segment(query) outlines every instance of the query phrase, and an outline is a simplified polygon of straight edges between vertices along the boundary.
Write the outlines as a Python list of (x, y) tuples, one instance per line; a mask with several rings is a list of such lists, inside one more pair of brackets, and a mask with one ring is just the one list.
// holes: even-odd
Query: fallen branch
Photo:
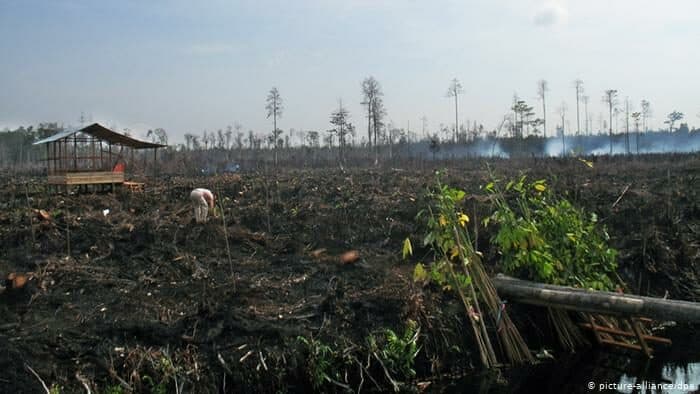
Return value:
[(239, 362), (242, 363), (251, 355), (255, 353), (251, 350), (249, 350), (246, 354), (239, 359)]
[[(217, 353), (217, 357), (219, 361), (222, 365), (227, 373), (233, 375), (232, 371), (231, 370), (228, 366), (227, 364), (220, 353)], [(224, 374), (224, 378), (225, 380), (225, 376)]]
[(186, 211), (190, 209), (190, 207), (189, 205), (185, 205), (184, 207), (172, 214), (175, 216), (178, 216)]
[(259, 351), (259, 355), (262, 365), (267, 372), (268, 368), (265, 362), (265, 358), (263, 356), (261, 351)]
[(398, 383), (393, 379), (384, 364), (375, 352), (372, 353), (383, 369), (386, 376), (392, 385), (395, 392), (399, 392), (400, 391), (400, 387)]
[(620, 201), (628, 190), (631, 185), (632, 184), (628, 185), (627, 185), (622, 192), (615, 202), (612, 204), (611, 208), (615, 208), (615, 207)]
[(37, 372), (32, 369), (29, 365), (25, 363), (24, 365), (26, 369), (28, 369), (39, 381), (43, 387), (47, 394), (50, 394), (50, 391), (43, 379), (39, 376)]
[(75, 376), (85, 388), (87, 393), (88, 394), (92, 394), (89, 384), (86, 378), (80, 375), (79, 372), (76, 371)]
[(127, 390), (127, 391), (132, 392), (134, 391), (130, 384), (120, 377), (113, 368), (109, 367), (108, 370), (109, 373), (112, 378), (118, 381), (121, 386), (122, 387)]
[(335, 380), (329, 377), (326, 378), (329, 380), (330, 384), (331, 383), (346, 390), (347, 391), (351, 391), (351, 390), (350, 386), (341, 382)]
[[(8, 330), (13, 329), (19, 327), (19, 323), (6, 323), (8, 324), (4, 324), (0, 325), (0, 331)], [(0, 294), (2, 293), (1, 291)]]
[[(379, 393), (380, 391), (381, 393), (381, 387), (378, 383), (372, 376), (369, 372), (367, 368), (358, 360), (355, 357), (355, 360), (358, 364), (360, 368), (360, 373), (362, 380), (363, 381), (364, 381), (363, 372), (367, 374), (368, 377), (373, 383), (376, 387)], [(357, 392), (358, 394), (361, 392), (362, 384), (363, 383), (361, 383), (358, 388)], [(369, 365), (369, 358), (368, 356), (368, 367)]]

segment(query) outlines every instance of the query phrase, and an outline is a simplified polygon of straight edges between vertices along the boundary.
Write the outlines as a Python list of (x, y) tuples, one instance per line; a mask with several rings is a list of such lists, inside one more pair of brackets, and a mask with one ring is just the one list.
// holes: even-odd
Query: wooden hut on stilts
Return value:
[[(34, 145), (45, 145), (48, 180), (49, 189), (56, 191), (62, 190), (67, 192), (69, 188), (76, 186), (87, 191), (90, 187), (94, 190), (109, 188), (114, 191), (115, 186), (125, 186), (131, 189), (143, 189), (144, 184), (140, 182), (127, 181), (127, 174), (132, 174), (135, 167), (135, 150), (153, 149), (153, 175), (157, 175), (157, 150), (168, 146), (160, 144), (138, 140), (111, 130), (97, 123), (80, 129), (63, 131), (34, 143)], [(146, 161), (149, 155), (138, 155)]]

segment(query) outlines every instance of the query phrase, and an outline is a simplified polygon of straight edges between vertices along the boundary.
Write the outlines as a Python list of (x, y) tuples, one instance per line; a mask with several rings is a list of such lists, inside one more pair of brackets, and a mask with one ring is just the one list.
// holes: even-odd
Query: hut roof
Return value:
[(164, 145), (138, 140), (116, 132), (109, 129), (97, 123), (91, 125), (80, 129), (65, 130), (54, 135), (35, 142), (34, 145), (42, 144), (59, 140), (70, 136), (76, 133), (80, 132), (91, 135), (101, 140), (116, 144), (130, 147), (136, 149), (141, 149), (167, 147)]

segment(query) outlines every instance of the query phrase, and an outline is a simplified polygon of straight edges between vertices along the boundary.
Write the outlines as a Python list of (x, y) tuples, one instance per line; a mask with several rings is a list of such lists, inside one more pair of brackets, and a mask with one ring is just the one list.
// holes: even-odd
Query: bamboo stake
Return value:
[[(484, 321), (484, 315), (481, 310), (476, 294), (474, 280), (472, 280), (469, 285), (469, 289), (471, 293), (474, 304), (478, 314), (480, 316), (479, 323), (481, 330), (483, 334), (490, 365), (494, 365), (498, 362), (487, 332)], [(469, 270), (464, 261), (466, 261), (462, 248), (460, 237), (456, 227), (453, 226), (453, 232), (455, 236), (455, 240), (458, 246), (458, 251), (462, 264), (463, 269), (468, 277), (474, 279), (470, 274)], [(452, 270), (451, 264), (450, 269)]]
[(32, 215), (32, 210), (30, 201), (29, 196), (28, 187), (27, 183), (24, 184), (25, 188), (25, 194), (26, 200), (29, 216), (29, 223), (31, 232), (32, 240), (31, 249), (33, 250), (36, 243), (36, 238)]
[(234, 273), (233, 268), (233, 264), (228, 236), (227, 225), (223, 204), (221, 202), (221, 198), (222, 194), (221, 194), (219, 189), (217, 186), (216, 191), (219, 197), (219, 201), (218, 206), (222, 216), (222, 225), (225, 239), (225, 243), (231, 276), (233, 281), (233, 288), (234, 294), (236, 291), (236, 282)]
[[(490, 368), (490, 363), (489, 358), (487, 354), (486, 346), (481, 335), (480, 331), (471, 311), (470, 305), (465, 296), (460, 286), (455, 286), (457, 290), (471, 324), (478, 346), (479, 346), (481, 362), (485, 368)], [(456, 283), (456, 275), (452, 267), (451, 261), (447, 263), (452, 277)]]
[[(469, 260), (473, 268), (473, 282), (478, 288), (495, 323), (500, 341), (505, 349), (506, 355), (511, 363), (521, 363), (528, 362), (533, 363), (534, 359), (529, 349), (505, 310), (501, 310), (503, 304), (498, 295), (477, 254), (472, 252)], [(468, 241), (462, 240), (457, 229), (453, 227), (454, 234), (459, 247), (460, 255), (464, 262), (465, 257), (462, 251), (467, 249), (462, 248), (463, 243), (470, 245)], [(470, 275), (469, 269), (463, 263), (463, 268), (466, 274)], [(498, 330), (500, 323), (502, 328)], [(483, 328), (485, 332), (485, 326)]]

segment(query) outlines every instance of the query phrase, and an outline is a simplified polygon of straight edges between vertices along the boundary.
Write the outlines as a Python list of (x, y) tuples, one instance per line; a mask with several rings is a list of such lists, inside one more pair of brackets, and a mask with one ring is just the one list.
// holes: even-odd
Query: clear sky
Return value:
[(548, 128), (552, 133), (562, 101), (566, 101), (571, 130), (576, 128), (575, 78), (582, 79), (596, 129), (600, 113), (606, 114), (602, 98), (605, 89), (618, 89), (621, 101), (628, 97), (636, 111), (642, 98), (651, 101), (654, 125), (660, 126), (667, 113), (678, 109), (690, 125), (700, 124), (700, 0), (444, 0), (422, 1), (398, 0), (222, 0), (184, 1), (0, 0), (0, 128), (54, 121), (68, 125), (78, 125), (81, 111), (95, 121), (143, 136), (148, 128), (163, 127), (175, 143), (186, 133), (210, 132), (238, 123), (261, 134), (272, 130), (272, 119), (266, 119), (265, 98), (271, 87), (277, 86), (284, 101), (284, 113), (278, 125), (284, 130), (328, 130), (330, 114), (342, 98), (362, 136), (365, 132), (360, 81), (373, 75), (381, 84), (389, 120), (397, 126), (420, 131), (420, 117), (427, 116), (429, 130), (454, 122), (454, 104), (445, 94), (451, 79), (457, 77), (465, 89), (460, 98), (460, 122), (476, 120), (490, 130), (496, 127), (510, 106), (515, 92), (542, 114), (535, 83), (542, 78), (548, 80)]

